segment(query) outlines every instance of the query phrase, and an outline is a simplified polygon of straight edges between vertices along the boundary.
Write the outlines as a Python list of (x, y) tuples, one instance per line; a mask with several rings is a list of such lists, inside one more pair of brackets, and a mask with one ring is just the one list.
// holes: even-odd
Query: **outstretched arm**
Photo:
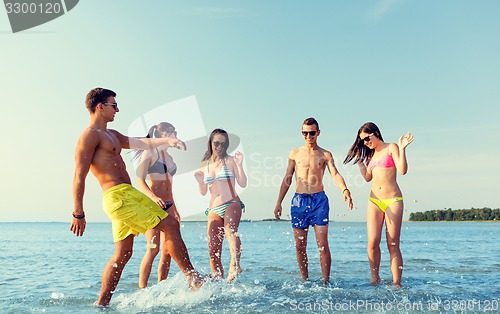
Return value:
[(348, 206), (351, 211), (353, 207), (353, 203), (351, 195), (349, 190), (347, 187), (344, 179), (335, 166), (333, 157), (331, 153), (329, 152), (325, 152), (325, 156), (327, 161), (327, 166), (330, 173), (334, 181), (334, 182), (337, 186), (342, 192), (344, 200), (348, 203)]
[(85, 188), (85, 180), (90, 168), (98, 142), (98, 137), (94, 135), (92, 129), (86, 129), (80, 137), (78, 141), (75, 153), (75, 170), (73, 182), (73, 199), (74, 201), (73, 216), (70, 229), (76, 236), (83, 236), (86, 226), (85, 213), (83, 207), (83, 199)]
[(166, 144), (167, 145), (182, 150), (186, 150), (186, 146), (184, 142), (177, 138), (172, 138), (168, 137), (164, 138), (140, 138), (130, 137), (126, 136), (115, 130), (109, 130), (114, 133), (119, 140), (122, 148), (128, 149), (132, 149), (149, 150)]
[(295, 161), (292, 157), (292, 153), (291, 152), (288, 159), (288, 163), (285, 175), (283, 179), (281, 184), (279, 193), (275, 208), (274, 213), (275, 218), (279, 220), (282, 214), (282, 202), (288, 190), (291, 185), (293, 176), (295, 169)]

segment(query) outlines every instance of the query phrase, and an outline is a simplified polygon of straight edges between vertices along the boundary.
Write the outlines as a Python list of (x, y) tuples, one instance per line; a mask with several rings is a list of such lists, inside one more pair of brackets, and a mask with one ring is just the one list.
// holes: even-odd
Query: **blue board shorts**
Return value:
[(311, 194), (303, 194), (295, 193), (291, 203), (291, 208), (292, 228), (305, 229), (312, 225), (312, 226), (317, 225), (319, 226), (328, 225), (329, 219), (329, 203), (328, 198), (324, 191)]

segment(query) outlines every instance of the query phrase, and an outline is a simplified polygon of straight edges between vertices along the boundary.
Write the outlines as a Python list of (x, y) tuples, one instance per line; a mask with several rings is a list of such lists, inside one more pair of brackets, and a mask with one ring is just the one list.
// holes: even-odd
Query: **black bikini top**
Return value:
[(167, 166), (167, 162), (162, 158), (160, 156), (158, 149), (156, 149), (158, 158), (157, 159), (148, 169), (147, 172), (149, 174), (153, 173), (164, 174), (168, 173), (173, 176), (176, 173), (177, 167), (175, 163), (172, 163), (172, 165), (169, 169)]

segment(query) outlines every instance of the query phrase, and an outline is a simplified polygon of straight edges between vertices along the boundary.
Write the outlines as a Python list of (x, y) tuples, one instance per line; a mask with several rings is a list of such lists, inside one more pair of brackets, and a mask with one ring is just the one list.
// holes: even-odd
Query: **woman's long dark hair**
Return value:
[(354, 164), (357, 164), (358, 162), (362, 162), (366, 164), (367, 161), (370, 160), (374, 153), (374, 150), (367, 147), (364, 143), (364, 141), (358, 136), (363, 132), (368, 134), (372, 134), (382, 141), (383, 139), (380, 131), (378, 127), (372, 122), (367, 122), (360, 127), (357, 133), (356, 138), (354, 143), (351, 147), (343, 163), (346, 164), (354, 159)]
[[(148, 134), (144, 137), (147, 138), (160, 138), (161, 136), (161, 132), (166, 131), (167, 133), (171, 133), (175, 131), (175, 127), (171, 124), (167, 122), (162, 122), (155, 125), (154, 125), (149, 129)], [(134, 150), (132, 160), (135, 160), (140, 158), (144, 150)]]
[(222, 158), (225, 158), (228, 154), (227, 155), (227, 150), (229, 146), (229, 138), (228, 134), (225, 130), (221, 129), (214, 129), (211, 133), (208, 140), (207, 149), (202, 159), (202, 161), (209, 160), (211, 157), (213, 153), (212, 144), (213, 139), (216, 134), (220, 134), (224, 136), (225, 137), (226, 145), (224, 148), (223, 155), (222, 153)]

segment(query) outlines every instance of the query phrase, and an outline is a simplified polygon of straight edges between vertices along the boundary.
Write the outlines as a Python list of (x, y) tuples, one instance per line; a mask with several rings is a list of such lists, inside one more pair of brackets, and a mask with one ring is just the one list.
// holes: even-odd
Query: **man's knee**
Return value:
[(307, 247), (307, 241), (299, 240), (298, 240), (295, 242), (295, 246), (298, 251), (305, 251)]
[(117, 265), (124, 265), (129, 261), (132, 256), (133, 251), (131, 250), (133, 249), (127, 249), (125, 250), (118, 250), (115, 252), (114, 259), (115, 263), (117, 263)]
[(156, 229), (158, 229), (166, 233), (176, 232), (180, 231), (180, 227), (178, 221), (170, 215), (165, 218), (158, 224)]
[(179, 223), (172, 215), (168, 215), (164, 220), (170, 225), (175, 225), (178, 229), (179, 227)]
[(329, 246), (328, 241), (318, 241), (317, 243), (318, 249), (320, 253), (329, 253)]

